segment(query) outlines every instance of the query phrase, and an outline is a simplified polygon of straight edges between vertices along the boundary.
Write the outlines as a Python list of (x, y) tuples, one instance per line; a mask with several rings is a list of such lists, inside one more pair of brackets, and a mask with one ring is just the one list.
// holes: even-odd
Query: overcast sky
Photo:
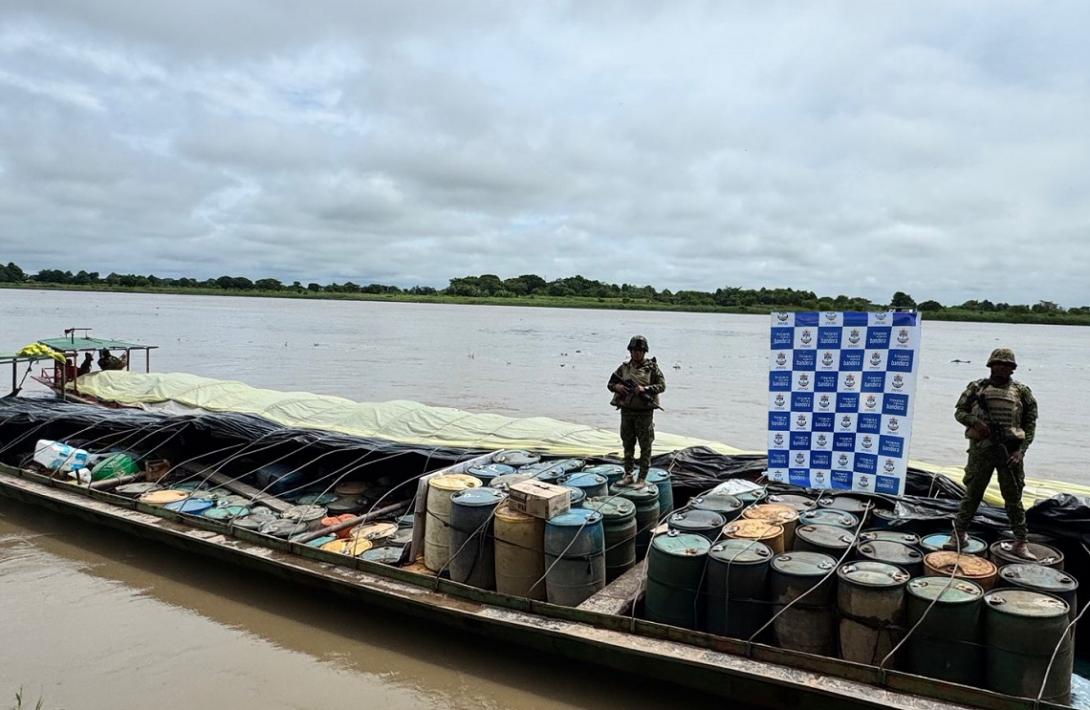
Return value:
[(362, 2), (6, 0), (0, 10), (0, 256), (28, 269), (57, 268), (206, 277), (222, 275), (443, 286), (451, 276), (482, 273), (574, 276), (671, 288), (788, 286), (888, 300), (894, 289), (950, 303), (972, 298), (1090, 305), (1090, 43), (1088, 2), (645, 2)]

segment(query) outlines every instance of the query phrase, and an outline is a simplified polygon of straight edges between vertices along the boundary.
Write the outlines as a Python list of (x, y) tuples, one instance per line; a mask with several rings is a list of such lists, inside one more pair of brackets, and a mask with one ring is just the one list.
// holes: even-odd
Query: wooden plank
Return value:
[(577, 609), (604, 614), (626, 616), (631, 614), (632, 608), (636, 601), (642, 596), (646, 574), (646, 559), (641, 561), (605, 587), (576, 607)]
[(274, 496), (263, 492), (253, 486), (234, 480), (222, 473), (217, 472), (208, 476), (207, 480), (232, 492), (251, 499), (280, 513), (284, 512), (294, 505)]

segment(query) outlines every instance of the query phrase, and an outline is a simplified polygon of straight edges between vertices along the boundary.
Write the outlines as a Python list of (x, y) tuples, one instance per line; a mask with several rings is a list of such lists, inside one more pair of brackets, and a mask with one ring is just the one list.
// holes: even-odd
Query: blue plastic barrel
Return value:
[(190, 498), (167, 504), (163, 507), (169, 510), (194, 515), (200, 515), (214, 506), (213, 501), (199, 498)]
[(467, 471), (468, 474), (480, 480), (483, 486), (489, 486), (492, 480), (499, 476), (513, 474), (516, 469), (512, 466), (500, 463), (490, 463), (482, 465), (470, 467)]
[(588, 497), (603, 496), (607, 495), (608, 491), (607, 479), (603, 476), (595, 473), (583, 471), (570, 474), (565, 478), (561, 479), (562, 485), (583, 490)]
[(546, 592), (548, 602), (567, 606), (577, 606), (605, 586), (606, 580), (605, 549), (604, 532), (601, 514), (594, 510), (579, 508), (549, 519), (545, 526), (544, 545), (546, 572)]
[(664, 469), (658, 468), (650, 468), (646, 477), (646, 481), (653, 484), (658, 488), (659, 494), (659, 500), (660, 516), (664, 516), (665, 514), (674, 510), (674, 500), (673, 496), (671, 474)]
[(582, 507), (584, 502), (588, 496), (586, 492), (582, 489), (568, 486), (563, 486), (571, 490), (570, 499), (571, 497), (570, 508), (574, 509)]
[(496, 506), (507, 498), (507, 493), (495, 488), (481, 487), (460, 490), (451, 494), (450, 550), (451, 556), (449, 564), (450, 576), (452, 580), (484, 589), (495, 589), (494, 544), (492, 518)]
[(582, 473), (594, 473), (603, 476), (607, 479), (607, 486), (610, 486), (622, 479), (624, 471), (623, 466), (616, 464), (601, 464), (583, 469)]

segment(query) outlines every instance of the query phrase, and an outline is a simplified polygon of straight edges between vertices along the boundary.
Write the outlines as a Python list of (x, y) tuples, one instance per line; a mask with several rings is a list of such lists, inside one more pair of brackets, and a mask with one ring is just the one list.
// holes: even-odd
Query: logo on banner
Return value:
[(782, 323), (786, 323), (789, 319), (789, 314), (787, 313), (778, 313), (777, 315), (777, 319)]
[(784, 437), (782, 433), (777, 432), (774, 436), (773, 442), (776, 447), (782, 447), (784, 443)]
[(877, 352), (873, 352), (870, 358), (870, 365), (878, 367), (881, 363), (881, 355)]
[(804, 453), (800, 452), (795, 455), (795, 461), (796, 465), (802, 467), (805, 463), (805, 458)]
[(826, 321), (830, 323), (835, 323), (837, 319), (837, 314), (833, 312), (826, 312), (824, 315)]
[(900, 427), (898, 419), (896, 417), (892, 417), (888, 420), (887, 427), (888, 431), (893, 432), (898, 431)]
[(822, 394), (819, 398), (818, 402), (819, 408), (824, 409), (828, 409), (831, 403), (830, 399), (828, 394)]
[(837, 460), (839, 466), (844, 467), (848, 466), (848, 458), (845, 454), (841, 453)]
[(860, 475), (858, 482), (860, 488), (868, 488), (870, 483), (868, 476), (864, 475)]
[(800, 337), (800, 342), (805, 345), (809, 345), (812, 341), (812, 336), (810, 330), (804, 329)]
[(902, 374), (896, 374), (892, 379), (891, 385), (893, 389), (900, 390), (904, 387), (904, 380)]
[(817, 436), (816, 442), (817, 446), (823, 447), (826, 446), (828, 441), (826, 436), (823, 432)]
[(845, 387), (849, 389), (854, 389), (856, 385), (856, 377), (850, 373), (846, 375), (844, 382)]
[(825, 481), (825, 473), (822, 471), (816, 471), (813, 475), (815, 481), (820, 485), (824, 485)]
[(774, 401), (775, 407), (782, 407), (786, 405), (786, 400), (782, 393), (778, 393)]
[(879, 312), (874, 314), (876, 322), (883, 323), (886, 321), (888, 313), (886, 312)]
[(852, 425), (851, 417), (847, 415), (842, 417), (840, 425), (842, 429), (850, 429)]
[(831, 367), (834, 363), (834, 358), (830, 352), (824, 352), (822, 359), (822, 365), (826, 367)]
[(850, 331), (848, 338), (848, 342), (854, 345), (859, 343), (861, 339), (861, 335), (859, 329), (854, 329)]
[(869, 435), (864, 435), (861, 441), (861, 447), (867, 450), (871, 450), (873, 446), (873, 438)]
[(885, 462), (883, 467), (886, 473), (893, 473), (897, 467), (895, 463), (892, 459), (886, 458)]
[(864, 401), (864, 405), (866, 409), (873, 410), (877, 407), (877, 398), (873, 395), (868, 395)]
[(807, 418), (805, 414), (800, 414), (797, 416), (796, 423), (799, 428), (805, 428), (807, 424)]
[(897, 338), (898, 342), (903, 345), (908, 343), (910, 339), (909, 334), (907, 330), (902, 328), (898, 333)]
[(781, 367), (786, 366), (787, 362), (787, 358), (784, 352), (781, 351), (777, 353), (776, 360), (776, 364)]
[(802, 373), (799, 378), (798, 383), (800, 388), (805, 389), (810, 386), (810, 382), (809, 375), (805, 373)]

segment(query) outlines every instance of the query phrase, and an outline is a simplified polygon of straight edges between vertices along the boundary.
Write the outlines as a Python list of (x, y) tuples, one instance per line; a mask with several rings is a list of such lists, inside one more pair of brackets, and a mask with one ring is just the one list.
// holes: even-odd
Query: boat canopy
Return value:
[(73, 337), (39, 339), (38, 342), (61, 352), (97, 351), (102, 349), (115, 350), (145, 350), (156, 349), (158, 346), (119, 340), (90, 337)]

